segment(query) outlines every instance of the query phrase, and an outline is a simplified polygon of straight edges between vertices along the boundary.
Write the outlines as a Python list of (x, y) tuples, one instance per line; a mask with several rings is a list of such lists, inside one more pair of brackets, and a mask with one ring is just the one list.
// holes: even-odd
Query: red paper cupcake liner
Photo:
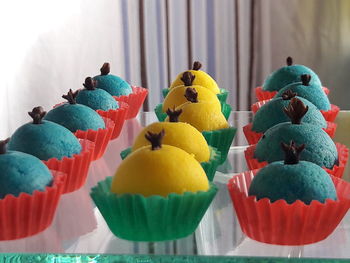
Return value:
[(337, 201), (328, 199), (324, 204), (313, 200), (309, 206), (299, 200), (289, 205), (285, 200), (281, 200), (271, 203), (267, 197), (257, 201), (255, 196), (248, 196), (249, 187), (253, 178), (259, 170), (253, 170), (235, 176), (228, 182), (228, 187), (235, 211), (242, 230), (248, 237), (257, 241), (271, 244), (284, 245), (302, 245), (314, 243), (322, 240), (326, 238), (334, 231), (345, 215), (350, 207), (350, 184), (340, 179), (330, 175), (337, 191)]
[(327, 111), (325, 111), (321, 110), (321, 112), (324, 117), (326, 121), (334, 122), (340, 110), (340, 108), (338, 106), (331, 104), (331, 109)]
[(11, 195), (7, 195), (2, 199), (0, 201), (0, 240), (12, 240), (26, 237), (34, 235), (44, 230), (51, 225), (59, 201), (62, 193), (66, 178), (66, 174), (51, 170), (53, 177), (53, 182), (51, 186), (46, 187), (45, 191), (40, 191), (36, 190), (32, 194), (22, 193), (17, 197)]
[(71, 192), (76, 190), (83, 186), (87, 178), (88, 173), (94, 151), (94, 143), (88, 140), (79, 140), (82, 146), (82, 150), (80, 154), (75, 154), (72, 158), (64, 157), (61, 161), (56, 158), (52, 158), (46, 161), (43, 161), (49, 169), (58, 171), (67, 174), (67, 178), (65, 184), (63, 188), (63, 194)]
[[(344, 145), (339, 143), (335, 143), (337, 150), (338, 154), (338, 158), (339, 164), (334, 166), (332, 169), (324, 168), (329, 174), (331, 174), (336, 177), (342, 178), (345, 169), (348, 161), (349, 153), (349, 149)], [(256, 148), (256, 144), (248, 147), (244, 152), (247, 165), (250, 170), (259, 169), (264, 167), (269, 163), (265, 161), (259, 162), (258, 159), (254, 158), (254, 153)]]
[[(277, 91), (266, 91), (260, 86), (258, 87), (256, 87), (255, 90), (256, 97), (258, 100), (259, 101), (270, 99), (274, 97), (277, 93)], [(321, 87), (327, 96), (330, 92), (328, 88), (324, 87)]]
[(125, 102), (129, 105), (129, 109), (126, 118), (128, 120), (136, 117), (138, 113), (142, 106), (145, 99), (148, 94), (148, 90), (144, 88), (132, 86), (133, 93), (132, 93), (127, 96), (114, 97), (117, 101), (121, 101)]
[[(252, 130), (253, 123), (250, 123), (243, 127), (243, 131), (246, 138), (249, 144), (250, 145), (257, 144), (261, 137), (262, 137), (263, 133), (259, 133)], [(327, 122), (327, 128), (322, 129), (332, 138), (334, 137), (337, 126), (337, 124), (333, 122)]]
[(120, 108), (107, 111), (97, 110), (96, 112), (102, 117), (104, 117), (110, 119), (114, 122), (114, 128), (111, 137), (111, 139), (116, 139), (120, 134), (125, 121), (128, 113), (129, 107), (130, 106), (126, 103), (121, 101), (118, 101), (119, 105), (119, 107)]
[(102, 117), (105, 123), (105, 129), (99, 129), (95, 131), (95, 130), (90, 129), (86, 131), (79, 130), (74, 133), (77, 138), (91, 141), (95, 143), (94, 151), (92, 155), (92, 160), (96, 160), (102, 157), (105, 152), (105, 151), (110, 140), (115, 126), (114, 122), (110, 119), (103, 117)]

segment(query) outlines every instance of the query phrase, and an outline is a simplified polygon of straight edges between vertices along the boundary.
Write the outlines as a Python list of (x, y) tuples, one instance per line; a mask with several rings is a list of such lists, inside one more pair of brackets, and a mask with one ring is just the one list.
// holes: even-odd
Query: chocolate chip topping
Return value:
[(66, 94), (68, 95), (63, 95), (62, 98), (66, 99), (69, 103), (70, 104), (76, 104), (76, 98), (79, 92), (79, 90), (78, 90), (75, 92), (74, 92), (70, 89), (68, 93)]
[(307, 74), (305, 74), (301, 75), (301, 77), (302, 85), (306, 86), (310, 86), (309, 85), (311, 79), (311, 75)]
[(160, 133), (153, 133), (149, 131), (145, 134), (145, 138), (151, 143), (152, 147), (152, 151), (160, 149), (162, 147), (161, 143), (163, 138), (165, 134), (164, 128)]
[(108, 75), (110, 72), (110, 64), (107, 62), (105, 62), (101, 68), (101, 70), (100, 68), (101, 75)]
[(289, 145), (282, 142), (281, 143), (282, 150), (286, 153), (285, 154), (284, 164), (295, 164), (299, 163), (300, 155), (303, 150), (304, 150), (305, 146), (305, 144), (298, 146), (293, 142), (295, 141), (291, 141)]
[(305, 106), (303, 102), (299, 99), (295, 97), (293, 98), (292, 98), (288, 106), (283, 109), (285, 113), (291, 120), (292, 124), (300, 124), (303, 117), (307, 112), (308, 110), (308, 106)]
[(37, 106), (39, 107), (32, 108), (34, 109), (30, 112), (27, 113), (32, 117), (33, 121), (33, 124), (41, 124), (42, 122), (42, 120), (46, 114), (46, 110), (45, 112), (41, 106)]
[(97, 85), (97, 81), (91, 78), (92, 77), (88, 77), (85, 79), (85, 83), (84, 81), (83, 85), (87, 90), (95, 90)]
[(175, 111), (175, 107), (172, 109), (168, 108), (166, 112), (169, 117), (169, 122), (178, 122), (178, 119), (181, 113), (182, 113), (182, 109), (176, 110)]
[(195, 78), (195, 77), (191, 72), (187, 71), (183, 73), (183, 75), (181, 79), (183, 82), (185, 86), (192, 86), (193, 81)]
[(198, 103), (198, 94), (195, 88), (187, 88), (185, 92), (185, 93), (184, 97), (185, 96), (187, 100), (193, 103)]
[(6, 144), (10, 141), (10, 138), (8, 138), (5, 140), (0, 141), (0, 154), (5, 154), (7, 150), (6, 148)]
[(202, 66), (202, 65), (199, 61), (195, 61), (193, 64), (192, 70), (194, 70), (198, 71)]
[(283, 100), (289, 100), (298, 95), (296, 94), (298, 93), (296, 93), (291, 90), (288, 90), (284, 92), (281, 97), (282, 97)]
[(292, 57), (288, 56), (286, 60), (286, 62), (287, 66), (291, 66), (293, 64), (293, 60)]

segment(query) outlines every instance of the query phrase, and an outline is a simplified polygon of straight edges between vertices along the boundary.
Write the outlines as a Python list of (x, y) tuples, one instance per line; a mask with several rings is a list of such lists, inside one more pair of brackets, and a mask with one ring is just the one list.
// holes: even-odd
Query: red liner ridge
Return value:
[[(336, 177), (341, 178), (342, 178), (345, 169), (348, 161), (349, 153), (349, 149), (344, 145), (339, 143), (335, 143), (338, 153), (338, 155), (339, 165), (334, 165), (332, 169), (324, 168), (328, 173)], [(256, 144), (248, 147), (244, 152), (247, 165), (250, 170), (252, 170), (261, 168), (265, 167), (268, 163), (266, 161), (260, 162), (259, 163), (258, 159), (254, 158), (254, 154), (256, 146)]]
[(94, 151), (92, 155), (92, 160), (96, 160), (102, 157), (105, 152), (112, 135), (114, 128), (115, 125), (113, 121), (107, 118), (103, 117), (102, 117), (105, 123), (105, 129), (99, 129), (95, 131), (95, 130), (90, 129), (86, 131), (79, 130), (74, 133), (77, 138), (91, 141), (95, 143)]
[(128, 120), (136, 117), (138, 113), (142, 106), (145, 99), (148, 94), (148, 90), (144, 88), (140, 87), (132, 86), (133, 93), (132, 93), (127, 96), (113, 97), (119, 102), (121, 101), (126, 103), (129, 105), (129, 109), (126, 118)]
[[(277, 93), (277, 91), (264, 91), (262, 87), (263, 86), (258, 86), (260, 87), (256, 87), (255, 90), (256, 98), (260, 101), (273, 98)], [(322, 87), (323, 90), (327, 96), (330, 92), (330, 90), (328, 88), (324, 87)]]
[(257, 201), (255, 196), (248, 196), (248, 190), (253, 178), (259, 170), (254, 170), (242, 173), (235, 176), (230, 180), (227, 186), (242, 230), (248, 237), (257, 241), (271, 244), (286, 245), (303, 245), (317, 242), (326, 238), (333, 232), (347, 212), (350, 206), (350, 184), (340, 179), (330, 175), (335, 186), (337, 193), (338, 200), (334, 201), (329, 199), (323, 204), (317, 201), (311, 202), (310, 206), (298, 200), (292, 204), (287, 204), (285, 200), (281, 200), (271, 203), (267, 197)]
[[(243, 127), (243, 131), (246, 138), (249, 144), (250, 145), (257, 144), (261, 137), (262, 137), (263, 133), (259, 133), (252, 130), (252, 128), (253, 124), (251, 122)], [(332, 139), (334, 136), (336, 131), (337, 125), (336, 123), (332, 122), (327, 122), (327, 128), (323, 128), (323, 129)]]
[(111, 139), (116, 139), (120, 134), (125, 121), (128, 113), (129, 107), (130, 106), (126, 103), (121, 101), (118, 101), (119, 105), (119, 109), (112, 109), (108, 111), (97, 110), (96, 112), (102, 117), (104, 117), (110, 119), (114, 122), (114, 128), (111, 137)]
[(80, 142), (82, 146), (82, 150), (80, 154), (75, 154), (72, 158), (64, 157), (61, 161), (56, 158), (52, 158), (46, 161), (43, 161), (49, 169), (54, 170), (65, 173), (67, 177), (65, 184), (63, 188), (63, 194), (71, 192), (76, 190), (83, 186), (87, 178), (88, 173), (89, 169), (92, 159), (92, 155), (94, 151), (94, 143), (88, 140), (82, 139)]
[(53, 181), (52, 185), (46, 187), (45, 191), (40, 191), (36, 190), (32, 194), (22, 193), (17, 197), (11, 195), (7, 195), (2, 199), (0, 201), (0, 240), (12, 240), (26, 237), (34, 235), (44, 230), (51, 225), (59, 201), (62, 193), (66, 178), (66, 174), (51, 170), (53, 177)]

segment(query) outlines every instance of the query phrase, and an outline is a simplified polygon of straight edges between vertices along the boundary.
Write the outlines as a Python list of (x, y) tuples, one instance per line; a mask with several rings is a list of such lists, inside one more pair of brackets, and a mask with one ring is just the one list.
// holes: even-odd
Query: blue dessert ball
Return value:
[(119, 77), (114, 75), (109, 74), (107, 75), (99, 75), (94, 77), (94, 80), (98, 81), (96, 87), (102, 89), (106, 91), (113, 96), (119, 96), (128, 95), (132, 93), (132, 89), (130, 85), (126, 81)]
[(330, 177), (325, 170), (313, 163), (305, 161), (301, 161), (296, 164), (290, 164), (286, 165), (282, 161), (278, 162), (274, 162), (263, 168), (257, 173), (252, 182), (249, 189), (249, 195), (256, 196), (258, 200), (264, 198), (268, 198), (272, 202), (282, 199), (291, 204), (298, 200), (302, 200), (305, 204), (309, 204), (314, 200), (324, 203), (327, 199), (336, 200), (337, 196), (335, 187)]
[(18, 128), (12, 136), (8, 145), (8, 150), (24, 152), (33, 155), (42, 160), (47, 160), (51, 158), (56, 158), (60, 160), (64, 157), (73, 157), (74, 154), (79, 154), (82, 149), (81, 145), (78, 140), (74, 135), (74, 134), (64, 127), (58, 124), (48, 121), (42, 121), (41, 124), (28, 123)]
[[(275, 98), (270, 101), (262, 106), (256, 113), (254, 117), (253, 122), (252, 130), (256, 132), (263, 133), (270, 128), (280, 123), (290, 121), (290, 118), (284, 113), (283, 108), (287, 107), (290, 103), (290, 99), (285, 100), (280, 97)], [(296, 98), (300, 99), (303, 103), (303, 104), (309, 108), (307, 112), (303, 118), (303, 123), (309, 123), (321, 128), (326, 128), (327, 124), (323, 116), (316, 106), (307, 100), (303, 98), (296, 96)]]
[(102, 89), (93, 89), (95, 90), (82, 89), (78, 94), (76, 98), (77, 103), (82, 104), (91, 108), (94, 110), (98, 110), (107, 111), (113, 109), (118, 109), (119, 107), (118, 103), (109, 93)]
[(310, 82), (309, 86), (304, 86), (301, 82), (297, 82), (288, 85), (282, 88), (275, 96), (276, 97), (280, 97), (285, 91), (290, 90), (298, 94), (299, 97), (302, 97), (306, 99), (312, 103), (320, 110), (322, 110), (327, 111), (331, 109), (331, 106), (328, 98), (321, 86), (315, 83)]
[(303, 65), (292, 65), (290, 66), (285, 66), (275, 71), (268, 76), (263, 85), (263, 90), (270, 91), (277, 91), (289, 84), (301, 81), (301, 80), (300, 76), (303, 74), (307, 74), (311, 75), (311, 80), (310, 84), (315, 84), (319, 86), (322, 86), (321, 82), (319, 78), (316, 73), (309, 68)]
[(322, 167), (332, 169), (334, 165), (338, 162), (338, 153), (335, 144), (326, 132), (318, 127), (307, 123), (297, 124), (293, 124), (289, 122), (285, 122), (276, 125), (266, 131), (256, 146), (254, 157), (257, 158), (260, 162), (265, 161), (269, 163), (282, 160), (284, 159), (284, 153), (280, 146), (281, 142), (288, 144), (293, 140), (297, 145), (306, 144), (305, 150), (300, 154), (300, 160), (312, 162)]
[(49, 170), (45, 164), (37, 158), (31, 155), (25, 153), (13, 151), (9, 151), (4, 154), (0, 154), (0, 198), (4, 198), (7, 194), (11, 194), (19, 197), (20, 193), (25, 193), (32, 194), (35, 190), (44, 191), (46, 187), (52, 183), (52, 176)]
[(79, 130), (85, 131), (90, 129), (94, 130), (103, 129), (105, 128), (105, 124), (101, 116), (97, 112), (86, 106), (81, 104), (71, 104), (65, 103), (49, 111), (43, 119), (54, 122), (63, 126), (68, 129), (72, 132)]

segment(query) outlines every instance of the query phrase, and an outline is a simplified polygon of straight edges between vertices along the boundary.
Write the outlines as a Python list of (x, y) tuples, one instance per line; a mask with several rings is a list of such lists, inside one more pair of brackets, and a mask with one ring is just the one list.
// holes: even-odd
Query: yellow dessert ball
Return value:
[(198, 162), (205, 162), (209, 161), (210, 157), (210, 152), (209, 147), (203, 135), (195, 128), (189, 124), (181, 122), (157, 122), (151, 124), (143, 129), (138, 135), (132, 147), (132, 152), (142, 147), (151, 144), (145, 137), (147, 132), (158, 133), (164, 130), (165, 132), (162, 142), (167, 145), (171, 145), (180, 148), (190, 154), (193, 154), (195, 158)]

